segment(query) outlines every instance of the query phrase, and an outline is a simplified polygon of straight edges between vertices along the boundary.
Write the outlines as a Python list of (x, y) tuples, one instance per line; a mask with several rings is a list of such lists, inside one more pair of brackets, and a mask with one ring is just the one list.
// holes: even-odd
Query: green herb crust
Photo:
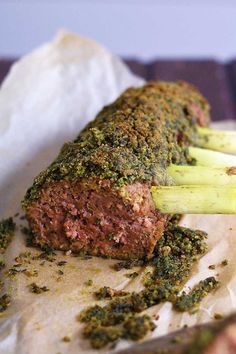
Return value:
[(60, 153), (54, 162), (34, 180), (33, 186), (28, 190), (23, 203), (25, 207), (33, 200), (38, 198), (41, 187), (53, 181), (64, 179), (75, 179), (93, 177), (111, 180), (114, 186), (121, 186), (138, 181), (146, 181), (153, 183), (166, 184), (170, 183), (165, 168), (171, 163), (181, 164), (194, 163), (189, 156), (187, 148), (189, 144), (195, 145), (197, 136), (196, 123), (196, 116), (201, 112), (204, 123), (208, 121), (209, 105), (196, 89), (184, 82), (168, 82), (156, 81), (139, 88), (131, 88), (126, 91), (112, 104), (104, 108), (98, 115), (79, 135), (73, 142), (69, 142), (64, 145)]
[(1, 296), (0, 299), (0, 313), (5, 312), (3, 311), (7, 311), (5, 310), (10, 306), (11, 300), (10, 296), (7, 294), (5, 294)]
[(49, 288), (45, 286), (39, 286), (35, 283), (31, 283), (29, 286), (30, 291), (33, 293), (37, 294), (41, 294), (41, 293), (49, 291)]
[(91, 345), (95, 348), (100, 348), (121, 338), (136, 340), (140, 339), (150, 331), (154, 329), (155, 325), (150, 317), (146, 315), (140, 317), (137, 315), (150, 307), (166, 301), (172, 302), (176, 311), (190, 311), (195, 310), (204, 297), (219, 285), (214, 276), (199, 282), (189, 294), (181, 292), (183, 285), (187, 280), (194, 265), (197, 260), (206, 250), (206, 233), (199, 230), (192, 230), (172, 224), (169, 225), (163, 236), (159, 241), (156, 247), (153, 258), (145, 263), (153, 270), (146, 275), (143, 281), (144, 289), (139, 292), (134, 292), (127, 294), (117, 294), (115, 290), (107, 287), (102, 288), (95, 293), (96, 298), (102, 299), (106, 298), (110, 298), (109, 302), (104, 306), (96, 305), (85, 310), (81, 313), (79, 319), (86, 324), (84, 331), (84, 336), (90, 340)]
[(4, 220), (0, 221), (0, 253), (6, 252), (5, 251), (10, 243), (14, 234), (16, 224), (14, 223), (12, 218), (11, 217), (7, 219), (2, 219)]

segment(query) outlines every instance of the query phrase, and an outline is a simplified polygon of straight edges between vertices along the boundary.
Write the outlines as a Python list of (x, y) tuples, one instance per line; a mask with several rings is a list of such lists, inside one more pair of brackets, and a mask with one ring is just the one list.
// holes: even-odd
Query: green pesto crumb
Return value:
[[(153, 269), (145, 275), (144, 289), (139, 292), (126, 293), (122, 291), (118, 291), (106, 286), (96, 291), (94, 295), (98, 299), (108, 299), (107, 305), (103, 306), (95, 305), (84, 310), (80, 313), (79, 320), (85, 323), (84, 334), (94, 348), (100, 348), (116, 341), (121, 338), (136, 340), (141, 339), (145, 334), (154, 329), (154, 321), (149, 317), (136, 316), (143, 311), (153, 306), (166, 301), (171, 301), (177, 311), (187, 311), (191, 313), (196, 309), (200, 302), (205, 296), (216, 288), (218, 283), (213, 276), (199, 282), (188, 294), (183, 293), (179, 295), (185, 282), (189, 276), (193, 266), (199, 257), (206, 252), (206, 233), (199, 230), (192, 230), (176, 225), (169, 224), (163, 236), (157, 243), (152, 259), (143, 261), (143, 264)], [(129, 261), (116, 263), (115, 268), (116, 270), (133, 268), (134, 263)]]
[(211, 270), (214, 270), (216, 267), (216, 265), (212, 264), (211, 266), (210, 264), (208, 268)]
[(139, 276), (139, 273), (137, 272), (132, 272), (134, 273), (129, 273), (124, 275), (128, 278), (132, 278), (133, 279)]
[(0, 260), (0, 272), (5, 266), (5, 262), (2, 260)]
[(206, 123), (209, 117), (209, 105), (200, 93), (192, 86), (183, 82), (172, 82), (154, 81), (138, 88), (131, 88), (124, 92), (114, 103), (105, 107), (97, 116), (94, 121), (90, 122), (74, 141), (66, 143), (62, 148), (58, 156), (50, 166), (36, 177), (32, 186), (27, 192), (22, 204), (25, 210), (30, 202), (40, 197), (41, 186), (57, 180), (99, 179), (109, 179), (114, 186), (119, 187), (138, 181), (144, 181), (148, 183), (157, 182), (162, 185), (171, 184), (172, 180), (168, 176), (166, 169), (170, 163), (181, 164), (194, 164), (195, 160), (190, 157), (188, 151), (188, 146), (197, 144), (197, 131), (196, 127), (197, 113), (200, 109)]
[(93, 284), (93, 280), (92, 279), (88, 279), (85, 283), (86, 286), (92, 286)]
[(49, 291), (49, 288), (45, 286), (39, 286), (35, 283), (32, 283), (28, 285), (29, 288), (32, 293), (39, 294)]
[(3, 312), (9, 307), (11, 300), (10, 296), (7, 294), (5, 294), (1, 296), (0, 299), (0, 313)]
[(0, 253), (1, 253), (5, 252), (13, 237), (16, 225), (14, 222), (12, 217), (9, 217), (11, 218), (1, 220), (0, 223)]
[(123, 326), (124, 328), (124, 338), (134, 340), (139, 340), (143, 338), (149, 331), (153, 331), (156, 327), (156, 326), (148, 315), (145, 315), (141, 316), (134, 316), (125, 321)]
[(66, 265), (67, 263), (68, 262), (63, 260), (58, 262), (57, 261), (57, 265), (61, 267), (62, 266)]
[(30, 278), (33, 277), (37, 277), (38, 275), (38, 270), (34, 269), (35, 270), (27, 269), (23, 269), (22, 272), (23, 274)]
[(119, 271), (123, 269), (132, 269), (134, 267), (139, 266), (143, 266), (145, 265), (145, 261), (143, 260), (126, 260), (128, 261), (123, 261), (115, 263), (112, 267), (113, 270)]
[(226, 259), (221, 262), (221, 266), (227, 266), (228, 264), (228, 260)]
[(179, 310), (180, 311), (187, 311), (199, 305), (199, 304), (205, 296), (206, 296), (219, 285), (219, 282), (213, 277), (209, 277), (204, 280), (199, 282), (190, 292), (189, 294), (183, 293), (178, 299), (175, 304), (175, 308)]

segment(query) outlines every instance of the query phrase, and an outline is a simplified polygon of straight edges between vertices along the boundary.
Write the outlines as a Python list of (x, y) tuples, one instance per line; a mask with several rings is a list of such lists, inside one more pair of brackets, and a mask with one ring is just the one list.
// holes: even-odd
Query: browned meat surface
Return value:
[(165, 185), (171, 183), (165, 169), (170, 163), (183, 164), (194, 163), (188, 153), (188, 146), (195, 143), (197, 134), (196, 124), (207, 125), (209, 118), (209, 105), (195, 88), (183, 82), (172, 83), (160, 82), (152, 82), (140, 88), (130, 88), (116, 101), (102, 110), (93, 122), (86, 127), (73, 142), (66, 143), (55, 161), (35, 179), (33, 185), (27, 192), (23, 205), (37, 244), (47, 244), (57, 249), (87, 252), (94, 255), (103, 255), (122, 259), (149, 257), (152, 253), (156, 243), (161, 236), (165, 227), (166, 217), (155, 210), (149, 189), (153, 185)]

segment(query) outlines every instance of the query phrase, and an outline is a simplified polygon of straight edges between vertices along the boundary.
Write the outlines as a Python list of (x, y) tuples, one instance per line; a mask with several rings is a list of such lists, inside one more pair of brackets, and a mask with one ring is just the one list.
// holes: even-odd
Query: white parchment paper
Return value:
[[(64, 31), (59, 34), (55, 40), (34, 51), (14, 65), (0, 90), (0, 218), (11, 216), (18, 212), (22, 213), (20, 209), (20, 201), (35, 175), (50, 163), (56, 155), (64, 141), (73, 139), (81, 128), (106, 104), (110, 103), (127, 87), (141, 84), (142, 80), (132, 75), (121, 61), (95, 42)], [(146, 269), (140, 269), (140, 276), (133, 281), (123, 276), (130, 271), (124, 270), (116, 272), (109, 267), (116, 262), (95, 257), (85, 261), (72, 256), (67, 256), (58, 252), (56, 256), (57, 261), (66, 260), (67, 264), (63, 267), (64, 277), (59, 277), (56, 262), (40, 265), (40, 261), (35, 261), (26, 267), (31, 270), (38, 270), (39, 276), (30, 279), (24, 274), (20, 274), (13, 278), (5, 280), (5, 289), (12, 295), (12, 303), (8, 310), (0, 317), (0, 354), (57, 354), (94, 353), (81, 335), (83, 325), (75, 318), (84, 307), (95, 303), (92, 292), (102, 286), (108, 285), (114, 288), (137, 291), (141, 289), (140, 280)], [(227, 314), (236, 308), (236, 216), (226, 215), (189, 215), (183, 218), (182, 225), (203, 229), (209, 233), (208, 242), (210, 250), (199, 260), (185, 289), (210, 275), (215, 275), (221, 282), (220, 288), (204, 300), (197, 314), (193, 315), (176, 313), (169, 302), (150, 308), (147, 312), (152, 315), (160, 314), (156, 330), (147, 336), (146, 340), (168, 333), (185, 325), (192, 325), (212, 320), (215, 313)], [(25, 237), (20, 231), (19, 225), (25, 222), (16, 217), (18, 228), (16, 234), (6, 254), (7, 269), (14, 263), (14, 259), (20, 252), (29, 251), (33, 254), (38, 254), (39, 250), (25, 247)], [(51, 290), (39, 295), (29, 293), (28, 284), (34, 281), (39, 285), (45, 285)], [(118, 344), (116, 350), (133, 345), (123, 341)], [(93, 285), (89, 288), (84, 283), (89, 279), (93, 279)], [(227, 258), (229, 264), (225, 267), (220, 266), (221, 261)], [(65, 336), (70, 336), (71, 342), (65, 342), (61, 340)], [(226, 122), (227, 128), (235, 128), (232, 122)], [(210, 263), (217, 265), (215, 270), (209, 270)], [(101, 353), (110, 352), (105, 349)]]

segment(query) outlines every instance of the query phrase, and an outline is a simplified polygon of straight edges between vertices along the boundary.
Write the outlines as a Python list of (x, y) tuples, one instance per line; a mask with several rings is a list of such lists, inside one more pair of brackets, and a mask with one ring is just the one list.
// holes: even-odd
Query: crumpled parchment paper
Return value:
[[(0, 90), (0, 218), (14, 215), (19, 211), (21, 216), (20, 202), (27, 187), (31, 184), (33, 177), (53, 160), (65, 140), (73, 139), (81, 128), (106, 104), (110, 103), (127, 87), (141, 84), (142, 80), (132, 75), (121, 61), (95, 42), (67, 32), (61, 32), (54, 41), (38, 49), (15, 64)], [(57, 252), (56, 261), (51, 263), (36, 260), (27, 265), (28, 270), (38, 270), (38, 276), (30, 278), (25, 274), (21, 273), (12, 278), (5, 278), (5, 290), (12, 295), (12, 303), (8, 310), (0, 317), (0, 354), (19, 354), (94, 353), (88, 342), (83, 339), (81, 334), (83, 325), (76, 318), (81, 309), (95, 303), (92, 292), (102, 286), (108, 285), (114, 288), (136, 291), (141, 290), (140, 279), (147, 270), (139, 268), (140, 276), (132, 280), (124, 276), (129, 270), (114, 271), (110, 267), (116, 260), (107, 260), (94, 257), (88, 260), (82, 260), (77, 257)], [(236, 215), (188, 215), (183, 218), (182, 224), (194, 228), (199, 228), (208, 232), (208, 251), (200, 260), (193, 271), (191, 277), (185, 287), (186, 291), (201, 279), (215, 275), (221, 284), (218, 290), (204, 299), (198, 312), (194, 315), (176, 313), (169, 302), (150, 308), (147, 312), (152, 315), (160, 314), (155, 331), (148, 335), (145, 340), (166, 334), (185, 325), (192, 325), (212, 320), (215, 313), (227, 314), (235, 309), (236, 305)], [(29, 251), (33, 254), (38, 254), (39, 250), (25, 246), (25, 237), (20, 230), (20, 224), (25, 226), (25, 221), (15, 217), (18, 228), (14, 238), (6, 253), (6, 270), (14, 264), (14, 258), (24, 251)], [(49, 287), (49, 291), (38, 295), (30, 292), (28, 286), (32, 282)], [(114, 351), (134, 344), (130, 342), (121, 341)], [(61, 260), (67, 260), (66, 264), (60, 268), (57, 264)], [(89, 287), (85, 285), (89, 278), (93, 280), (93, 285)], [(223, 268), (220, 264), (225, 258), (229, 264)], [(61, 339), (65, 336), (70, 336), (71, 342), (65, 342)], [(227, 127), (236, 129), (232, 122), (226, 122)], [(207, 267), (212, 264), (218, 265), (213, 271)], [(63, 277), (58, 274), (59, 269), (64, 271)], [(101, 353), (111, 352), (104, 348)]]

